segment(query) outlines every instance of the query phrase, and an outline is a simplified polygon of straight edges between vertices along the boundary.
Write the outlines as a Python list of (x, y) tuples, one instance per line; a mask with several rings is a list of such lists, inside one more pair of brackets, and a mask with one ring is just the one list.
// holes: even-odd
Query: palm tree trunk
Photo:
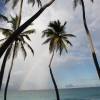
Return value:
[(7, 96), (7, 92), (9, 83), (10, 78), (13, 65), (13, 59), (12, 57), (12, 61), (11, 65), (8, 76), (5, 89), (4, 94), (4, 100), (6, 100)]
[(91, 34), (88, 28), (86, 18), (85, 11), (85, 7), (84, 2), (85, 1), (81, 0), (82, 5), (83, 19), (85, 29), (87, 34), (88, 40), (90, 44), (90, 48), (92, 53), (92, 55), (94, 62), (97, 72), (99, 78), (100, 80), (100, 69), (99, 65), (95, 51), (93, 43)]
[(7, 92), (10, 79), (11, 73), (13, 66), (14, 61), (15, 51), (16, 47), (14, 47), (13, 56), (12, 55), (11, 67), (10, 67), (8, 75), (6, 84), (4, 92), (4, 100), (8, 99), (7, 98)]
[(51, 65), (54, 55), (54, 50), (52, 56), (52, 58), (51, 56), (49, 67), (51, 78), (54, 85), (55, 90), (56, 94), (56, 96), (57, 100), (60, 100), (59, 91), (54, 77), (53, 74), (51, 67)]
[(5, 67), (9, 53), (11, 49), (11, 45), (7, 50), (5, 55), (3, 61), (0, 72), (0, 92), (1, 90), (3, 79)]
[(52, 4), (55, 0), (51, 0), (51, 1), (42, 7), (41, 8), (39, 11), (28, 20), (15, 31), (4, 43), (0, 49), (0, 57), (1, 57), (10, 44), (17, 38), (15, 37), (18, 37), (21, 32), (22, 34), (22, 30), (23, 32), (34, 20), (38, 18), (43, 11)]

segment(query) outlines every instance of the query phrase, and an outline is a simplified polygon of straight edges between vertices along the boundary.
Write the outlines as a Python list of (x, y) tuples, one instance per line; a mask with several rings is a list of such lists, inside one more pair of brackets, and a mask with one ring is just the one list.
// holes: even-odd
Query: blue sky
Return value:
[[(73, 10), (73, 5), (72, 0), (68, 0), (66, 3), (66, 0), (56, 0), (54, 4), (45, 11), (44, 12), (37, 20), (35, 20), (33, 27), (30, 28), (36, 28), (36, 32), (37, 33), (32, 36), (32, 42), (31, 44), (35, 52), (35, 56), (33, 58), (30, 53), (25, 62), (24, 61), (21, 55), (21, 53), (19, 53), (18, 57), (15, 62), (10, 83), (10, 88), (19, 89), (40, 89), (53, 88), (53, 85), (50, 77), (49, 72), (48, 66), (51, 55), (49, 53), (48, 49), (48, 45), (42, 46), (44, 45), (41, 45), (44, 40), (45, 39), (41, 39), (41, 32), (45, 29), (46, 29), (49, 22), (50, 21), (57, 20), (57, 19), (61, 20), (62, 24), (64, 21), (68, 21), (66, 28), (67, 33), (71, 33), (76, 35), (76, 38), (74, 38), (70, 39), (73, 45), (73, 47), (69, 47), (68, 50), (68, 54), (63, 53), (61, 57), (57, 54), (55, 55), (54, 60), (52, 64), (52, 68), (59, 88), (76, 87), (95, 86), (99, 86), (100, 82), (97, 75), (89, 47), (85, 31), (83, 25), (82, 19), (81, 6), (78, 6), (76, 10)], [(99, 26), (100, 21), (100, 17), (99, 11), (100, 7), (99, 6), (100, 2), (99, 0), (95, 0), (94, 4), (91, 4), (89, 1), (85, 0), (86, 10), (87, 20), (89, 28), (92, 34), (93, 39), (99, 63), (100, 65), (100, 44), (99, 40), (100, 34), (99, 35), (100, 29), (100, 24)], [(23, 15), (22, 13), (23, 18), (22, 23), (34, 14), (37, 10), (37, 6), (33, 8), (25, 2), (23, 6)], [(9, 3), (6, 7), (7, 9), (5, 13), (5, 15), (10, 16), (9, 12), (12, 14), (10, 15), (14, 15), (19, 12), (18, 11), (18, 7), (16, 7), (14, 11), (10, 9), (12, 3)], [(9, 67), (7, 67), (6, 70), (4, 81), (3, 83), (5, 84), (7, 74)], [(5, 27), (8, 27), (10, 25), (5, 24)], [(6, 64), (10, 65), (10, 61)], [(1, 58), (0, 63), (1, 65), (2, 60)], [(0, 7), (2, 8), (1, 4), (0, 2)], [(26, 10), (27, 11), (27, 15), (26, 12)]]
[(0, 12), (3, 12), (4, 8), (5, 9), (3, 0), (0, 0)]

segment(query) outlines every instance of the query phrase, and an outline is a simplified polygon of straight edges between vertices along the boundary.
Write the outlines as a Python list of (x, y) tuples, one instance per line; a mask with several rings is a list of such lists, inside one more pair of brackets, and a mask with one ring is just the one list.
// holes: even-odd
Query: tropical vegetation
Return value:
[(70, 37), (75, 37), (75, 35), (71, 34), (67, 34), (65, 30), (66, 21), (62, 26), (61, 23), (58, 19), (57, 21), (50, 22), (47, 29), (43, 31), (43, 33), (42, 37), (46, 37), (47, 39), (42, 43), (45, 44), (49, 43), (49, 50), (51, 54), (52, 52), (52, 54), (49, 65), (49, 69), (52, 81), (53, 82), (56, 94), (56, 96), (57, 100), (61, 100), (60, 99), (58, 88), (53, 74), (51, 66), (53, 58), (54, 58), (55, 52), (55, 51), (60, 53), (58, 54), (61, 55), (63, 50), (65, 50), (67, 54), (67, 49), (68, 45), (72, 46), (72, 43), (67, 39)]
[[(10, 67), (8, 75), (5, 89), (4, 96), (4, 100), (6, 100), (7, 92), (8, 87), (11, 74), (11, 73), (13, 66), (14, 60), (17, 56), (18, 52), (19, 51), (21, 50), (24, 57), (24, 59), (25, 59), (27, 55), (26, 48), (27, 47), (32, 53), (34, 56), (34, 52), (32, 48), (28, 42), (26, 41), (28, 40), (30, 41), (31, 40), (29, 36), (30, 35), (36, 31), (33, 29), (29, 29), (31, 30), (27, 30), (23, 32), (17, 37), (16, 38), (13, 42), (13, 43), (10, 44), (6, 51), (3, 62), (1, 67), (0, 76), (1, 80), (0, 78), (1, 82), (0, 80), (1, 85), (0, 83), (1, 87), (2, 86), (2, 82), (4, 74), (5, 66), (8, 59), (9, 58), (11, 57), (12, 61), (11, 62), (11, 67)], [(20, 25), (21, 23), (21, 18), (22, 8), (23, 0), (21, 0), (21, 4), (20, 9), (19, 16), (15, 15), (17, 16), (13, 17), (11, 15), (11, 20), (8, 20), (8, 21), (11, 25), (11, 29), (1, 28), (0, 29), (2, 32), (2, 33), (5, 37), (5, 38), (0, 40), (1, 44), (2, 47), (2, 45), (13, 33)]]
[[(43, 13), (44, 10), (49, 7), (55, 0), (52, 0), (48, 2), (48, 3), (41, 7), (40, 10), (34, 14), (31, 18), (28, 19), (24, 24), (21, 25), (20, 27), (19, 27), (13, 33), (3, 44), (0, 49), (0, 58), (11, 43), (16, 39), (16, 37), (18, 37), (20, 35), (20, 33), (22, 33), (35, 20)], [(30, 0), (30, 1), (35, 1), (35, 0)], [(9, 0), (6, 0), (6, 1), (9, 1)], [(15, 2), (16, 0), (14, 0)], [(37, 1), (38, 1), (38, 0)], [(39, 0), (40, 1), (40, 0)], [(40, 2), (39, 3), (40, 3)]]
[[(22, 53), (24, 57), (24, 60), (27, 56), (27, 51), (25, 50), (29, 49), (32, 53), (34, 56), (34, 52), (32, 48), (27, 40), (31, 41), (30, 37), (28, 37), (36, 31), (34, 29), (26, 30), (25, 29), (35, 21), (44, 11), (46, 9), (50, 6), (52, 5), (55, 0), (51, 0), (47, 3), (44, 5), (42, 5), (42, 0), (27, 0), (27, 2), (32, 4), (34, 6), (36, 2), (39, 8), (39, 9), (33, 16), (28, 19), (25, 23), (21, 24), (22, 18), (22, 10), (23, 2), (24, 0), (11, 0), (14, 2), (13, 3), (12, 8), (13, 10), (20, 1), (20, 8), (19, 15), (13, 16), (9, 19), (5, 16), (2, 14), (0, 14), (0, 20), (2, 20), (2, 19), (12, 26), (10, 27), (12, 28), (5, 28), (1, 27), (0, 30), (1, 31), (3, 36), (5, 37), (0, 40), (0, 58), (4, 53), (4, 56), (0, 72), (0, 91), (2, 84), (4, 75), (6, 64), (9, 58), (11, 59), (11, 63), (9, 71), (5, 88), (4, 95), (4, 100), (6, 100), (7, 96), (7, 92), (9, 83), (12, 70), (14, 63), (14, 61), (17, 56), (19, 51), (22, 51)], [(51, 21), (48, 26), (48, 28), (43, 31), (42, 38), (44, 38), (45, 36), (46, 40), (42, 43), (45, 44), (49, 44), (49, 51), (51, 55), (50, 61), (48, 66), (49, 68), (50, 75), (53, 83), (56, 95), (56, 99), (59, 100), (60, 100), (60, 96), (57, 83), (56, 82), (52, 68), (51, 69), (52, 62), (56, 53), (59, 53), (60, 57), (61, 56), (63, 51), (68, 52), (68, 47), (71, 46), (72, 46), (72, 44), (69, 39), (71, 37), (75, 37), (75, 35), (66, 33), (66, 26), (67, 22), (66, 21), (63, 25), (59, 20), (55, 21)], [(87, 24), (86, 14), (85, 3), (84, 5), (84, 0), (73, 0), (74, 4), (74, 8), (75, 8), (80, 4), (82, 8), (82, 13), (83, 23), (88, 39), (93, 59), (99, 78), (100, 80), (100, 68), (95, 50), (94, 44), (93, 42), (91, 33)], [(10, 0), (4, 0), (6, 5)], [(93, 3), (95, 1), (93, 0), (89, 0)]]

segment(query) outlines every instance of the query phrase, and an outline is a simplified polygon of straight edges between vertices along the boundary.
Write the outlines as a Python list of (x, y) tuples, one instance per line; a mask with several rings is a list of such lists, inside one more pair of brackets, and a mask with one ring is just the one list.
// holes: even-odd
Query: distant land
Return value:
[[(99, 84), (91, 85), (78, 85), (68, 84), (70, 85), (66, 85), (66, 86), (62, 88), (58, 88), (61, 90), (63, 89), (67, 89), (80, 88), (100, 88), (100, 85)], [(26, 89), (28, 90), (21, 90), (17, 87), (11, 86), (10, 85), (8, 89), (14, 91), (34, 91), (34, 89), (30, 90)], [(53, 90), (53, 88), (49, 89), (36, 89), (39, 90)], [(3, 83), (2, 90), (4, 90), (5, 86)]]
[(100, 87), (100, 84), (90, 85), (76, 85), (68, 84), (70, 85), (66, 85), (65, 88), (83, 88), (96, 87)]

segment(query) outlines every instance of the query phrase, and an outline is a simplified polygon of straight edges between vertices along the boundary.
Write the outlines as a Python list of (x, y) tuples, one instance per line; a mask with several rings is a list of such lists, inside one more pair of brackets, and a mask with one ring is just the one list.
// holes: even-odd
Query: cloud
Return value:
[[(21, 55), (21, 53), (19, 53), (18, 57), (15, 61), (14, 67), (12, 73), (10, 83), (10, 87), (12, 87), (18, 89), (26, 89), (24, 90), (31, 89), (42, 89), (46, 88), (51, 87), (51, 80), (49, 72), (48, 66), (50, 59), (51, 55), (49, 54), (48, 45), (42, 46), (44, 45), (41, 45), (44, 40), (45, 39), (41, 39), (42, 31), (47, 28), (49, 21), (60, 19), (62, 22), (62, 23), (67, 20), (68, 22), (66, 27), (66, 31), (69, 33), (75, 34), (76, 36), (76, 38), (69, 39), (72, 41), (73, 47), (68, 48), (68, 54), (66, 54), (64, 53), (61, 57), (57, 55), (55, 55), (54, 60), (52, 66), (54, 69), (58, 70), (60, 65), (61, 65), (61, 67), (67, 64), (67, 66), (71, 67), (71, 63), (72, 61), (75, 65), (73, 66), (77, 66), (77, 63), (86, 61), (92, 59), (91, 56), (90, 49), (89, 51), (88, 43), (85, 31), (83, 25), (81, 8), (79, 5), (76, 10), (77, 11), (73, 11), (73, 7), (72, 2), (73, 1), (69, 0), (66, 2), (66, 0), (57, 0), (53, 5), (45, 10), (40, 16), (40, 17), (35, 20), (34, 23), (33, 27), (30, 28), (36, 28), (36, 34), (33, 34), (32, 37), (32, 42), (31, 44), (35, 52), (34, 58), (29, 52), (27, 59), (24, 62)], [(98, 10), (100, 7), (99, 8), (100, 1), (96, 0), (94, 1), (96, 2), (92, 5), (89, 1), (85, 0), (86, 7), (87, 13), (87, 18), (88, 24), (92, 34), (94, 41), (95, 39), (95, 44), (97, 51), (97, 55), (99, 55), (98, 57), (100, 58), (99, 51), (100, 51), (99, 36), (99, 34), (100, 30), (99, 25), (100, 20), (99, 15), (100, 17), (99, 10)], [(23, 17), (22, 23), (26, 21), (29, 18), (37, 11), (37, 7), (33, 7), (33, 8), (25, 2), (23, 7), (23, 11), (22, 15)], [(18, 7), (15, 8), (15, 11), (11, 10), (11, 6), (10, 8), (11, 3), (9, 3), (6, 7), (9, 11), (9, 12), (6, 13), (8, 16), (10, 11), (12, 15), (15, 14), (16, 11), (18, 15)], [(66, 78), (61, 77), (62, 82), (58, 81), (60, 78), (57, 77), (59, 86), (64, 87), (67, 80)], [(4, 85), (7, 75), (8, 70), (6, 72), (5, 78), (4, 81)], [(7, 67), (7, 70), (9, 69), (9, 67)], [(57, 74), (56, 76), (61, 76)]]

